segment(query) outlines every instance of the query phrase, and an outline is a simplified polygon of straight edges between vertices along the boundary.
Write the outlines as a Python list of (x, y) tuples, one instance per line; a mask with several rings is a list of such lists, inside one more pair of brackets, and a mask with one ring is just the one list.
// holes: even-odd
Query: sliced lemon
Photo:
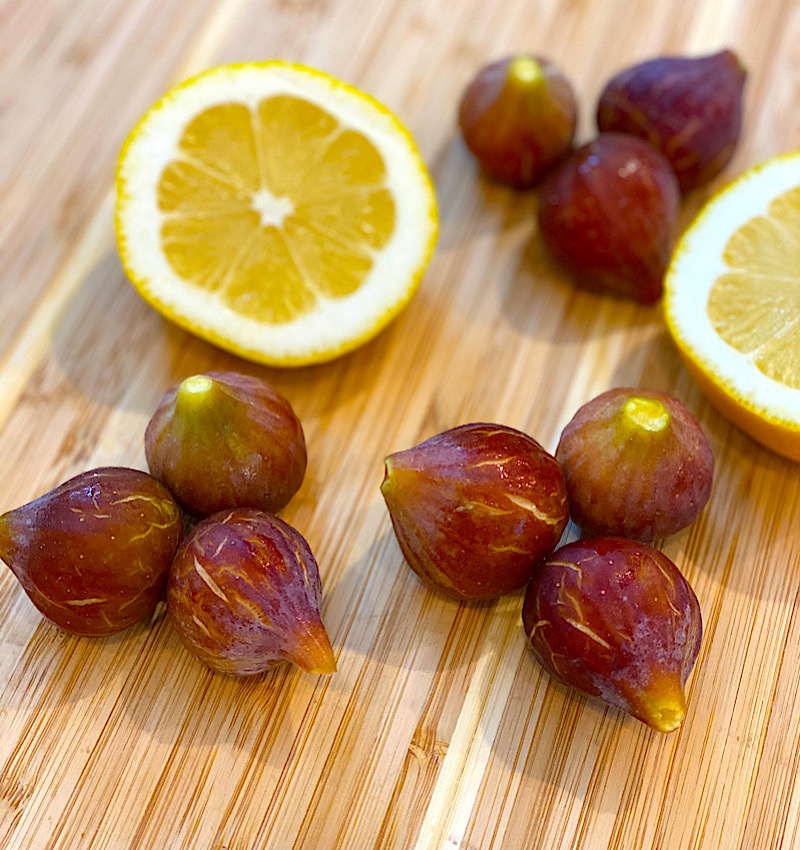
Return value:
[(432, 252), (437, 232), (436, 200), (430, 179), (410, 134), (388, 110), (367, 95), (316, 70), (280, 62), (216, 67), (172, 89), (144, 115), (125, 143), (118, 163), (116, 220), (119, 249), (126, 272), (142, 296), (167, 317), (203, 338), (247, 358), (276, 365), (296, 365), (327, 360), (358, 346), (382, 329), (413, 296)]
[(721, 412), (758, 441), (791, 459), (800, 460), (800, 152), (765, 161), (734, 181), (708, 203), (678, 243), (665, 279), (665, 310), (668, 327), (691, 374)]

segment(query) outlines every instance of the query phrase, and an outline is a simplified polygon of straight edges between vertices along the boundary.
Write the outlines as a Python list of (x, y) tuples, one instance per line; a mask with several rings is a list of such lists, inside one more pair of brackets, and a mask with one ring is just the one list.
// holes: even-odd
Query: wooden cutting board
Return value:
[[(551, 56), (574, 82), (582, 106), (581, 140), (591, 136), (595, 98), (607, 77), (628, 63), (667, 52), (700, 53), (731, 45), (749, 67), (744, 138), (725, 176), (684, 203), (683, 225), (717, 186), (761, 159), (797, 146), (800, 18), (795, 0), (641, 0), (148, 0), (4, 0), (0, 13), (0, 511), (16, 507), (83, 469), (112, 463), (144, 468), (143, 429), (163, 390), (184, 376), (212, 368), (243, 370), (266, 379), (291, 400), (305, 426), (311, 461), (306, 481), (284, 516), (304, 533), (318, 557), (325, 590), (324, 616), (338, 656), (339, 674), (323, 679), (286, 669), (241, 682), (211, 674), (184, 651), (163, 614), (112, 639), (71, 638), (43, 622), (7, 570), (0, 566), (0, 847), (119, 850), (123, 848), (461, 850), (800, 848), (800, 615), (800, 469), (751, 442), (712, 409), (681, 367), (658, 311), (576, 292), (545, 258), (535, 236), (536, 193), (518, 194), (482, 180), (453, 130), (459, 92), (481, 63), (509, 52), (530, 51)], [(441, 211), (441, 242), (419, 293), (402, 317), (366, 347), (331, 364), (292, 371), (270, 370), (238, 360), (169, 325), (139, 299), (121, 271), (113, 237), (112, 184), (117, 151), (135, 120), (170, 84), (214, 63), (271, 57), (311, 63), (364, 89), (388, 104), (412, 130), (434, 175)], [(690, 712), (682, 730), (667, 737), (554, 683), (536, 666), (522, 639), (520, 593), (490, 604), (460, 605), (428, 591), (403, 564), (378, 490), (384, 456), (456, 424), (485, 419), (521, 428), (554, 450), (560, 430), (581, 403), (615, 385), (643, 385), (675, 394), (697, 413), (714, 449), (718, 468), (711, 505), (696, 524), (664, 545), (699, 594), (706, 637), (689, 689)]]

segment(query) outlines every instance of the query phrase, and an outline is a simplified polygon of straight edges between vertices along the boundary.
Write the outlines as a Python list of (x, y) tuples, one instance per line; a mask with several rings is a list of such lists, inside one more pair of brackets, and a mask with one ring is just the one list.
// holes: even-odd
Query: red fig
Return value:
[(523, 611), (524, 627), (538, 662), (555, 678), (628, 713), (660, 732), (670, 732), (681, 726), (686, 712), (684, 686), (699, 651), (702, 633), (701, 613), (697, 598), (678, 568), (662, 553), (646, 545), (622, 539), (595, 538), (576, 541), (555, 551), (535, 576), (527, 589)]
[(482, 68), (463, 94), (459, 110), (459, 123), (465, 143), (490, 176), (518, 188), (528, 188), (540, 180), (549, 169), (570, 151), (576, 127), (577, 111), (574, 94), (570, 83), (553, 63), (543, 58), (519, 56), (505, 58)]
[(603, 134), (570, 156), (542, 185), (538, 215), (540, 232), (545, 245), (570, 274), (578, 285), (590, 290), (629, 298), (642, 303), (653, 303), (661, 297), (663, 278), (670, 255), (680, 198), (677, 181), (667, 160), (648, 144), (632, 136), (617, 134)]
[(665, 155), (674, 170), (682, 192), (707, 183), (721, 171), (732, 157), (740, 136), (742, 120), (742, 96), (747, 73), (736, 55), (728, 49), (711, 55), (699, 57), (659, 57), (630, 67), (618, 74), (607, 84), (600, 97), (597, 112), (597, 122), (600, 132), (621, 132), (641, 137)]
[(306, 467), (306, 449), (301, 425), (288, 402), (263, 380), (232, 372), (210, 372), (188, 378), (165, 393), (147, 427), (145, 437), (146, 456), (152, 474), (166, 485), (183, 507), (193, 514), (203, 516), (229, 508), (251, 506), (274, 514), (284, 508), (302, 483)]
[(615, 388), (604, 393), (583, 405), (563, 430), (556, 454), (564, 472), (572, 519), (584, 530), (597, 535), (620, 536), (645, 542), (674, 533), (693, 522), (708, 501), (711, 490), (714, 464), (712, 451), (698, 421), (680, 401), (668, 395), (650, 390)]
[(88, 636), (112, 635), (150, 615), (164, 594), (169, 566), (182, 534), (183, 526), (179, 508), (168, 491), (152, 477), (143, 472), (125, 468), (100, 468), (78, 475), (34, 501), (0, 516), (0, 558), (6, 562), (36, 607), (46, 617), (67, 632)]
[(320, 617), (321, 585), (316, 562), (304, 538), (291, 526), (276, 517), (250, 508), (218, 513), (200, 522), (179, 547), (169, 574), (167, 609), (175, 628), (187, 649), (213, 670), (236, 675), (257, 674), (283, 662), (291, 662), (312, 673), (333, 673), (336, 666), (330, 642)]
[(500, 425), (479, 423), (464, 425), (439, 434), (410, 449), (388, 456), (382, 491), (400, 547), (409, 565), (419, 576), (440, 591), (462, 599), (492, 598), (524, 586), (557, 544), (569, 518), (563, 476), (558, 463), (536, 441), (519, 431)]

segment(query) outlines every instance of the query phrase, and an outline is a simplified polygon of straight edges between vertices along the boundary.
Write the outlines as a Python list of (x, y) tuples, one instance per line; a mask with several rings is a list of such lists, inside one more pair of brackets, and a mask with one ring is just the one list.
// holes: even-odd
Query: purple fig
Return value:
[(595, 538), (579, 540), (555, 551), (528, 585), (523, 610), (523, 625), (537, 659), (550, 674), (565, 683), (622, 710), (660, 732), (671, 732), (682, 724), (686, 711), (684, 687), (700, 649), (702, 626), (700, 607), (694, 592), (676, 566), (664, 554), (646, 545), (623, 539)]
[(606, 86), (600, 97), (597, 112), (597, 124), (600, 132), (621, 132), (640, 137), (660, 151), (670, 163), (684, 192), (707, 183), (717, 175), (731, 159), (740, 137), (742, 120), (742, 100), (746, 71), (736, 55), (729, 49), (711, 55), (699, 57), (659, 57), (633, 66), (616, 75)]
[(201, 521), (183, 542), (176, 555), (169, 575), (167, 608), (174, 626), (186, 648), (211, 669), (233, 675), (257, 674), (284, 662), (293, 662), (309, 673), (332, 673), (337, 669), (330, 642), (320, 616), (321, 584), (316, 562), (306, 541), (293, 527), (273, 516), (250, 508), (221, 512)]

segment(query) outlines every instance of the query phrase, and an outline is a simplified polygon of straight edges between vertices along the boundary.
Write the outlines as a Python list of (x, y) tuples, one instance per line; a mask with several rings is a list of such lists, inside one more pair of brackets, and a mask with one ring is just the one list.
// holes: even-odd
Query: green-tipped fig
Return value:
[(660, 392), (641, 389), (613, 388), (583, 405), (563, 430), (555, 455), (564, 471), (572, 518), (584, 530), (594, 535), (627, 537), (646, 542), (675, 533), (694, 521), (707, 502), (711, 492), (714, 464), (712, 451), (698, 421), (679, 400)]
[(0, 516), (0, 558), (6, 562), (40, 613), (66, 631), (85, 636), (111, 635), (150, 615), (164, 594), (169, 565), (181, 538), (183, 526), (179, 508), (165, 487), (144, 472), (125, 468), (101, 468), (84, 473), (68, 481), (34, 501)]
[(146, 456), (152, 474), (166, 485), (186, 511), (201, 516), (236, 507), (251, 507), (275, 514), (285, 507), (301, 485), (306, 467), (306, 448), (301, 424), (287, 401), (268, 384), (258, 379), (233, 372), (210, 372), (188, 378), (165, 393), (147, 427), (145, 437)]
[(701, 611), (693, 590), (676, 566), (660, 552), (644, 544), (617, 538), (595, 538), (580, 540), (556, 550), (527, 587), (522, 619), (535, 656), (548, 672), (561, 681), (626, 712), (661, 733), (675, 731), (684, 720), (686, 709), (684, 687), (699, 652), (702, 634)]
[(714, 54), (698, 57), (658, 57), (623, 70), (610, 81), (602, 92), (597, 109), (597, 123), (600, 131), (632, 134), (645, 140), (665, 156), (674, 170), (682, 192), (707, 183), (721, 171), (732, 157), (740, 136), (742, 120), (742, 100), (746, 71), (736, 55), (729, 49)]
[(546, 59), (527, 56), (516, 56), (503, 59), (483, 67), (464, 92), (459, 109), (459, 124), (465, 143), (488, 174), (497, 180), (519, 188), (529, 188), (541, 179), (571, 148), (577, 121), (577, 107), (572, 87), (558, 68)]
[(564, 480), (558, 463), (535, 440), (520, 432), (498, 424), (467, 424), (439, 434), (413, 448), (389, 455), (381, 488), (401, 550), (409, 565), (422, 579), (446, 594), (464, 599), (492, 598), (524, 586), (557, 544), (569, 518)]
[(185, 647), (211, 669), (233, 675), (256, 674), (288, 661), (311, 673), (328, 674), (337, 670), (332, 648), (320, 616), (321, 584), (316, 562), (304, 538), (293, 527), (273, 516), (257, 510), (241, 509), (217, 513), (199, 523), (179, 548), (169, 574), (167, 611)]

